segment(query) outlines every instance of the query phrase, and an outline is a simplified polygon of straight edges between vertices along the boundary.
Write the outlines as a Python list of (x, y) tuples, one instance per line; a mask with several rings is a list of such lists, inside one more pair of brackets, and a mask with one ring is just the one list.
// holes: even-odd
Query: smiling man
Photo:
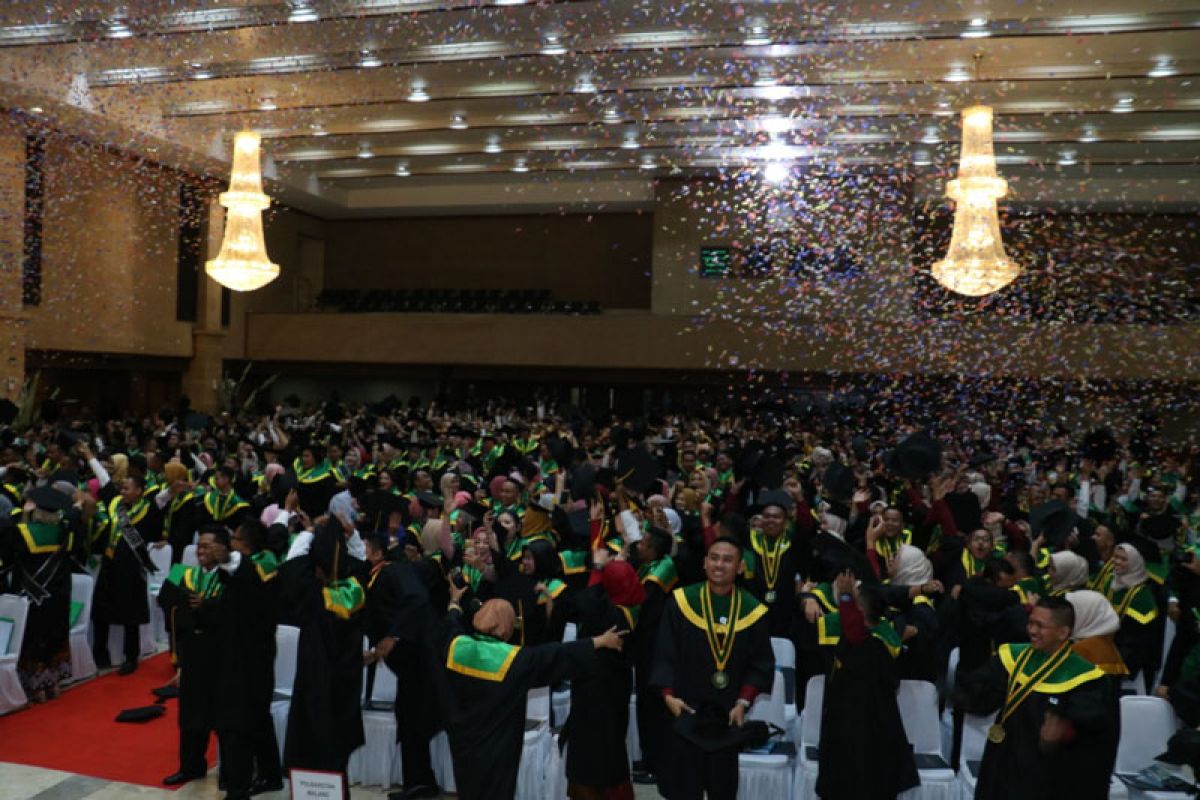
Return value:
[(742, 549), (735, 539), (720, 537), (707, 548), (704, 565), (707, 580), (676, 590), (664, 609), (650, 683), (661, 691), (665, 706), (678, 722), (661, 747), (666, 760), (660, 773), (659, 791), (670, 800), (698, 800), (707, 793), (709, 800), (727, 800), (738, 795), (738, 746), (734, 744), (708, 753), (679, 733), (679, 717), (695, 714), (711, 728), (741, 727), (750, 704), (759, 693), (771, 691), (774, 663), (766, 605), (760, 604), (749, 592), (734, 585), (742, 562)]
[(1096, 800), (1107, 798), (1119, 733), (1119, 717), (1116, 688), (1101, 670), (1072, 651), (1070, 640), (1074, 624), (1074, 609), (1063, 598), (1043, 597), (1030, 613), (1027, 628), (1030, 644), (1002, 644), (990, 664), (959, 679), (960, 699), (968, 713), (997, 714), (989, 729), (975, 797), (981, 800), (1021, 797)]

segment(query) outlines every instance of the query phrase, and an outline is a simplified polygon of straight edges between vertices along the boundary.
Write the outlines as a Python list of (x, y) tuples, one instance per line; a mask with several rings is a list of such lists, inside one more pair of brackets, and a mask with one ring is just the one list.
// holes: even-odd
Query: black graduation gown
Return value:
[[(93, 619), (96, 623), (119, 625), (138, 625), (148, 623), (150, 619), (144, 559), (148, 559), (144, 545), (135, 553), (123, 536), (119, 537), (109, 555), (108, 548), (116, 519), (109, 519), (95, 540), (95, 547), (103, 556), (93, 598)], [(151, 497), (147, 502), (146, 512), (134, 525), (147, 545), (162, 539), (162, 514)], [(110, 497), (115, 496), (115, 491), (106, 494)], [(101, 497), (107, 497), (102, 490)]]
[[(770, 626), (771, 636), (792, 639), (799, 604), (796, 598), (795, 577), (800, 571), (804, 548), (799, 542), (793, 541), (786, 551), (779, 557), (779, 571), (774, 585), (769, 589), (767, 584), (765, 560), (761, 554), (750, 545), (756, 561), (756, 565), (753, 577), (744, 580), (743, 585), (757, 599), (768, 606), (768, 618)], [(767, 595), (770, 590), (774, 592), (773, 600), (768, 601)]]
[(337, 480), (335, 474), (331, 471), (317, 480), (308, 482), (297, 480), (296, 489), (300, 506), (311, 519), (326, 513), (331, 499), (338, 490)]
[[(502, 680), (496, 681), (447, 670), (450, 689), (449, 738), (453, 759), (458, 796), (462, 800), (511, 800), (515, 795), (523, 738), (527, 695), (530, 689), (554, 684), (567, 679), (575, 680), (594, 664), (594, 648), (590, 638), (568, 643), (555, 643), (520, 648)], [(456, 613), (452, 612), (451, 635), (442, 650), (443, 661), (456, 634), (461, 630)]]
[(625, 646), (633, 648), (637, 689), (637, 702), (636, 706), (643, 759), (655, 768), (661, 761), (661, 741), (670, 723), (670, 716), (662, 701), (661, 695), (649, 685), (660, 622), (670, 596), (657, 582), (644, 580), (645, 599), (642, 605), (637, 625)]
[[(18, 664), (22, 672), (37, 673), (68, 655), (71, 590), (71, 573), (68, 558), (71, 534), (66, 521), (57, 526), (57, 536), (38, 537), (31, 531), (28, 539), (20, 524), (6, 524), (0, 531), (0, 565), (14, 567), (9, 590), (15, 593), (29, 595), (26, 580), (48, 593), (42, 600), (30, 603)], [(36, 595), (43, 595), (35, 588)]]
[(276, 626), (279, 613), (279, 578), (277, 572), (264, 578), (250, 557), (243, 555), (237, 569), (226, 577), (222, 606), (224, 615), (221, 671), (225, 680), (217, 727), (222, 730), (251, 730), (265, 713), (269, 715), (274, 692), (274, 664), (276, 653)]
[[(1087, 681), (1063, 693), (1051, 694), (1034, 691), (1017, 709), (1005, 724), (1006, 736), (1002, 743), (987, 742), (979, 774), (975, 797), (979, 800), (1010, 800), (1015, 797), (1035, 800), (1105, 800), (1108, 795), (1119, 735), (1119, 688), (1114, 677), (1102, 677)], [(969, 714), (992, 714), (1004, 703), (1008, 675), (998, 655), (982, 668), (968, 673), (959, 672), (958, 701)], [(1075, 728), (1077, 737), (1073, 742), (1044, 753), (1039, 745), (1040, 730), (1048, 709), (1067, 719)]]
[(193, 489), (182, 497), (176, 497), (169, 501), (164, 511), (164, 525), (166, 529), (168, 541), (172, 547), (172, 563), (180, 563), (185, 548), (192, 544), (199, 527), (203, 500)]
[(317, 530), (310, 554), (284, 562), (279, 571), (281, 603), (289, 612), (289, 619), (300, 627), (296, 672), (287, 730), (284, 757), (284, 767), (345, 772), (350, 754), (365, 742), (361, 713), (362, 685), (362, 641), (365, 628), (365, 614), (361, 612), (343, 620), (325, 608), (322, 592), (323, 585), (315, 573), (317, 567), (331, 575), (334, 545), (340, 548), (338, 574), (344, 576), (351, 572), (342, 534), (328, 530)]
[(919, 784), (911, 746), (907, 740), (896, 699), (899, 681), (895, 663), (883, 642), (869, 633), (861, 643), (852, 646), (843, 635), (836, 648), (836, 665), (827, 680), (821, 723), (817, 793), (822, 800), (881, 800), (895, 798), (898, 793)]
[[(631, 655), (625, 651), (604, 650), (596, 653), (596, 669), (571, 681), (571, 713), (566, 724), (567, 755), (566, 776), (570, 783), (594, 787), (610, 787), (630, 780), (629, 761), (625, 743), (629, 720), (629, 698), (633, 685)], [(611, 603), (601, 585), (595, 585), (577, 593), (574, 599), (579, 639), (598, 636), (614, 626), (623, 631), (631, 630), (625, 614)]]
[(218, 727), (218, 710), (223, 700), (222, 659), (224, 647), (222, 626), (228, 617), (223, 612), (224, 572), (217, 568), (218, 590), (197, 608), (190, 607), (188, 590), (170, 581), (164, 582), (157, 599), (165, 614), (173, 636), (175, 660), (180, 670), (179, 693), (179, 728), (191, 732), (209, 732)]

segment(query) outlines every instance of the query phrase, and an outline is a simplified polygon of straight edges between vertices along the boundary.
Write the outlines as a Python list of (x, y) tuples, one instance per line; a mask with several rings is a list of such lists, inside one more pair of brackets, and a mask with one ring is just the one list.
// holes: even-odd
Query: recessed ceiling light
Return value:
[(110, 38), (128, 38), (133, 36), (133, 32), (123, 18), (117, 17), (109, 19), (106, 23), (106, 35)]
[(358, 148), (357, 157), (361, 159), (369, 159), (374, 157), (374, 154), (370, 144), (366, 142), (362, 142)]
[(521, 157), (516, 159), (511, 169), (511, 171), (519, 173), (524, 173), (529, 171), (529, 167), (525, 158)]
[(514, 6), (526, 4), (530, 0), (494, 0), (494, 6)]
[(783, 133), (791, 130), (792, 124), (789, 118), (781, 116), (769, 116), (761, 119), (758, 126), (764, 131), (773, 135)]
[(277, 109), (277, 105), (272, 98), (264, 98), (260, 100), (259, 107), (260, 111), (273, 111)]
[(1097, 131), (1094, 127), (1089, 125), (1083, 128), (1079, 137), (1078, 141), (1082, 143), (1093, 143), (1099, 141), (1099, 137)]
[(951, 68), (950, 72), (946, 75), (946, 81), (951, 82), (965, 82), (970, 80), (970, 72), (964, 67), (960, 66), (956, 66)]
[(619, 110), (612, 106), (605, 108), (602, 114), (602, 122), (605, 124), (618, 124), (622, 122), (623, 118)]
[(1061, 150), (1056, 163), (1061, 166), (1069, 166), (1077, 164), (1076, 153), (1074, 150)]
[(35, 115), (39, 115), (44, 113), (44, 109), (39, 106), (32, 106), (27, 110), (31, 113)]
[(494, 154), (502, 152), (502, 146), (499, 137), (494, 135), (489, 137), (484, 147), (484, 152), (487, 153)]
[(395, 175), (399, 177), (408, 177), (412, 175), (406, 162), (399, 162), (395, 168)]
[(454, 130), (466, 130), (469, 126), (465, 114), (460, 113), (456, 113), (451, 116), (449, 127)]
[(212, 77), (212, 72), (204, 67), (204, 65), (200, 62), (192, 62), (188, 65), (191, 71), (191, 78), (195, 80), (204, 80)]
[(382, 65), (381, 59), (372, 50), (362, 50), (360, 53), (359, 66), (363, 68), (375, 68)]
[(1155, 65), (1148, 73), (1148, 77), (1156, 78), (1173, 76), (1178, 72), (1176, 63), (1172, 58), (1163, 56), (1157, 59)]
[(313, 123), (309, 125), (311, 134), (311, 135), (319, 137), (328, 136), (328, 131), (319, 123)]
[(926, 128), (920, 141), (926, 144), (936, 144), (941, 141), (938, 129), (932, 125)]
[(743, 42), (746, 46), (763, 46), (772, 44), (773, 40), (769, 28), (763, 20), (759, 19), (752, 22), (746, 29), (746, 33)]
[(641, 147), (638, 137), (637, 131), (629, 131), (626, 134), (620, 146), (623, 149), (635, 150)]
[(777, 85), (778, 81), (773, 69), (767, 65), (758, 69), (756, 74), (753, 85), (757, 87), (771, 87)]
[(1112, 110), (1115, 113), (1131, 113), (1134, 109), (1134, 97), (1125, 96), (1117, 99), (1116, 104)]
[(919, 149), (913, 152), (912, 162), (914, 166), (929, 166), (933, 164), (931, 153), (927, 150)]
[(287, 21), (290, 23), (305, 23), (318, 21), (320, 18), (318, 13), (308, 0), (291, 0), (290, 5), (291, 9)]
[(413, 85), (408, 96), (408, 100), (411, 102), (426, 102), (430, 100), (430, 96), (423, 85)]
[(971, 19), (969, 23), (970, 27), (977, 28), (984, 27), (987, 25), (988, 21), (985, 17), (977, 17)]
[(582, 93), (589, 94), (597, 92), (597, 88), (591, 75), (585, 73), (580, 75), (577, 79), (573, 89), (574, 93)]
[(791, 168), (790, 164), (780, 161), (772, 161), (764, 165), (762, 173), (763, 179), (769, 183), (776, 184), (780, 184), (787, 181), (791, 174)]
[(555, 33), (545, 33), (542, 37), (542, 41), (541, 52), (546, 55), (561, 55), (566, 53), (567, 49), (562, 42), (559, 34)]
[(649, 154), (645, 154), (641, 156), (639, 164), (639, 169), (646, 170), (653, 170), (657, 168), (657, 164), (653, 155)]

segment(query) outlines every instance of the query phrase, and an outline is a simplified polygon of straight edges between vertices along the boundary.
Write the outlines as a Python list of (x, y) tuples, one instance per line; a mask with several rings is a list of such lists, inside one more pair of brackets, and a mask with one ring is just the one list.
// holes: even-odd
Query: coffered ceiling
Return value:
[(1007, 177), (1028, 176), (1043, 201), (1086, 197), (1088, 182), (1105, 182), (1110, 203), (1114, 186), (1128, 185), (1128, 201), (1195, 202), (1200, 173), (1200, 1), (1098, 0), (1091, 2), (756, 2), (648, 0), (444, 0), (310, 0), (185, 3), (157, 0), (52, 4), (9, 0), (0, 12), (0, 99), (15, 111), (192, 169), (223, 173), (234, 132), (248, 127), (262, 132), (274, 190), (293, 204), (330, 217), (422, 212), (422, 197), (456, 195), (476, 211), (519, 195), (554, 203), (646, 203), (644, 186), (660, 175), (763, 170), (768, 163), (794, 170), (906, 170), (933, 190), (954, 166), (958, 147), (957, 110), (979, 100), (996, 107), (997, 161)]

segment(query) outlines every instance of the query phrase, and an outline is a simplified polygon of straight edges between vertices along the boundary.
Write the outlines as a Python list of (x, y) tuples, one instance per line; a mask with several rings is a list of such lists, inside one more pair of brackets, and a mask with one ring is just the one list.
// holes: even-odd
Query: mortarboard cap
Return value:
[(855, 478), (853, 472), (847, 467), (836, 461), (827, 466), (821, 481), (821, 493), (823, 498), (841, 503), (849, 503), (853, 497), (855, 486)]
[(617, 479), (626, 487), (632, 491), (642, 494), (649, 492), (654, 486), (661, 471), (659, 463), (642, 445), (628, 449), (618, 456), (616, 469)]
[(160, 705), (151, 705), (122, 710), (116, 717), (114, 721), (129, 723), (140, 723), (155, 719), (162, 716), (166, 710), (164, 706)]
[(1070, 534), (1075, 525), (1074, 515), (1066, 503), (1060, 500), (1053, 500), (1030, 509), (1028, 521), (1031, 535), (1035, 537), (1043, 533), (1047, 544), (1052, 549), (1061, 549), (1062, 545)]
[(563, 549), (574, 549), (566, 545), (570, 543), (586, 548), (590, 537), (590, 513), (588, 509), (581, 509), (573, 511), (566, 511), (561, 505), (554, 509), (551, 517), (552, 529), (558, 533), (563, 543)]
[(940, 443), (924, 432), (917, 432), (907, 437), (885, 455), (884, 463), (893, 474), (912, 480), (922, 480), (941, 470), (942, 449)]
[(714, 753), (722, 750), (761, 746), (766, 743), (770, 733), (766, 723), (749, 721), (741, 727), (730, 726), (727, 715), (722, 716), (711, 710), (703, 708), (696, 713), (685, 713), (676, 718), (673, 723), (674, 732), (706, 753)]
[(756, 500), (755, 505), (756, 510), (762, 510), (769, 506), (777, 506), (781, 508), (786, 512), (790, 512), (793, 507), (793, 502), (792, 498), (786, 491), (778, 490), (760, 492)]
[(975, 453), (971, 456), (968, 463), (970, 467), (976, 468), (984, 466), (997, 460), (996, 454), (989, 450), (984, 450)]
[(869, 444), (866, 438), (861, 435), (857, 435), (852, 439), (851, 448), (856, 460), (860, 462), (866, 462), (870, 461), (870, 453)]
[(444, 499), (440, 496), (428, 491), (417, 491), (415, 496), (420, 505), (426, 508), (435, 509), (441, 509), (444, 504)]
[(482, 522), (487, 512), (487, 508), (482, 504), (472, 500), (462, 505), (459, 510), (472, 518), (477, 523)]
[(48, 511), (65, 511), (72, 506), (72, 499), (62, 492), (48, 485), (32, 488), (27, 494), (27, 498), (33, 501), (38, 508)]

